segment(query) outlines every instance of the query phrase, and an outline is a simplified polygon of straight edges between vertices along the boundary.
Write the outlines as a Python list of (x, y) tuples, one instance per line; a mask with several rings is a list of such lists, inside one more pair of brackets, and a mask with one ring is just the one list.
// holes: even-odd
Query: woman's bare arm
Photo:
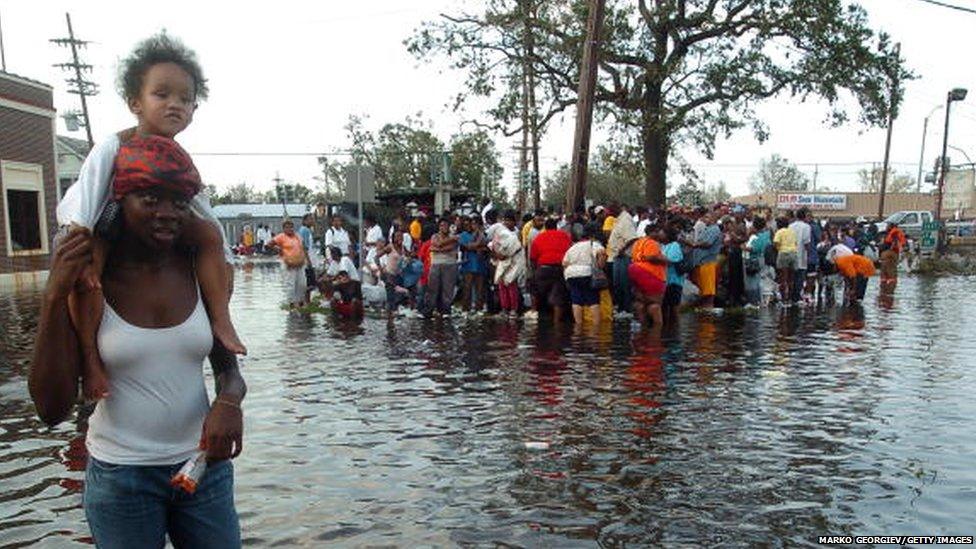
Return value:
[(71, 323), (68, 308), (68, 296), (74, 287), (84, 267), (91, 262), (92, 238), (88, 229), (77, 227), (62, 239), (56, 239), (55, 244), (56, 249), (45, 290), (28, 382), (29, 391), (40, 419), (50, 426), (58, 424), (68, 416), (77, 399), (81, 369), (81, 355), (77, 335)]

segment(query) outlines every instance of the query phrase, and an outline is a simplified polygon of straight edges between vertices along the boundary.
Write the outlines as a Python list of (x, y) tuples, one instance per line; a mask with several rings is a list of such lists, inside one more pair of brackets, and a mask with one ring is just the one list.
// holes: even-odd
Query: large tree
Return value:
[[(607, 0), (605, 25), (601, 39), (600, 73), (595, 99), (598, 121), (639, 138), (646, 195), (652, 204), (664, 203), (669, 160), (678, 146), (691, 146), (711, 157), (718, 137), (728, 137), (739, 128), (750, 128), (761, 142), (769, 131), (754, 109), (761, 101), (777, 96), (823, 99), (830, 107), (828, 119), (834, 124), (847, 122), (849, 97), (860, 106), (858, 117), (863, 124), (882, 125), (890, 104), (897, 105), (902, 95), (901, 87), (889, 98), (890, 81), (911, 78), (886, 35), (870, 29), (864, 9), (846, 0)], [(484, 12), (450, 14), (424, 24), (406, 44), (420, 60), (437, 54), (449, 58), (452, 67), (468, 72), (467, 88), (454, 104), (461, 106), (471, 97), (492, 98), (487, 114), (499, 127), (509, 129), (521, 123), (516, 115), (525, 86), (512, 85), (512, 67), (525, 61), (535, 78), (540, 126), (575, 103), (588, 0), (486, 0)], [(533, 49), (525, 49), (525, 32), (531, 33)]]

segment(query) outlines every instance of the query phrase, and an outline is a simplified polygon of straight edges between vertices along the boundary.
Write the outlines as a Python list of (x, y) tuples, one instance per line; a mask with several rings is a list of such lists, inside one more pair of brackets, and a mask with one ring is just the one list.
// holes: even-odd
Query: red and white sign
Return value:
[(847, 196), (844, 194), (825, 194), (803, 193), (781, 193), (777, 195), (777, 208), (785, 210), (794, 210), (805, 207), (811, 210), (845, 210), (847, 207)]

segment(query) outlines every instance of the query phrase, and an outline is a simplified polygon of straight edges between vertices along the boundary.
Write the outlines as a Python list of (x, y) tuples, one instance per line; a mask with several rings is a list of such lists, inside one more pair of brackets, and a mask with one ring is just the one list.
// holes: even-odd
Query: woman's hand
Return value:
[(57, 245), (49, 273), (47, 285), (48, 296), (52, 298), (65, 298), (74, 288), (86, 266), (91, 265), (92, 257), (93, 237), (88, 229), (83, 227), (73, 227)]
[(243, 417), (242, 411), (238, 404), (225, 397), (218, 397), (212, 404), (210, 411), (205, 419), (199, 447), (207, 451), (207, 459), (211, 462), (235, 458), (242, 452)]

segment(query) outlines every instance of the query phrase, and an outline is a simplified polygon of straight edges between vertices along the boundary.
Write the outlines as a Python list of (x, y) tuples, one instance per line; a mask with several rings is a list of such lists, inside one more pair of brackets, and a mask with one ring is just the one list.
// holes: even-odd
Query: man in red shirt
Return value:
[(557, 229), (557, 220), (549, 217), (545, 222), (545, 229), (532, 242), (530, 250), (530, 259), (534, 271), (533, 300), (539, 310), (545, 306), (552, 307), (554, 318), (558, 320), (562, 318), (566, 309), (567, 296), (565, 282), (563, 276), (562, 261), (566, 252), (572, 245), (571, 239), (568, 233)]

